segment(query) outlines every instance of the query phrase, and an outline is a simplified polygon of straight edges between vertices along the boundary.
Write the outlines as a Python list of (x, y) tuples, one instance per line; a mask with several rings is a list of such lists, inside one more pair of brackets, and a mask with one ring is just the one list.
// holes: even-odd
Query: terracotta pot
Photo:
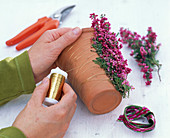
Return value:
[(68, 73), (68, 79), (71, 84), (91, 113), (100, 114), (106, 113), (113, 110), (114, 109), (119, 105), (122, 99), (121, 95), (109, 81), (109, 78), (106, 76), (105, 71), (92, 61), (93, 60), (98, 56), (96, 53), (91, 51), (96, 49), (91, 48), (91, 38), (93, 37), (94, 31), (92, 28), (85, 28), (83, 29), (82, 30), (82, 34), (76, 42), (69, 46), (64, 50), (63, 51), (59, 57), (58, 61), (58, 65), (60, 68)]

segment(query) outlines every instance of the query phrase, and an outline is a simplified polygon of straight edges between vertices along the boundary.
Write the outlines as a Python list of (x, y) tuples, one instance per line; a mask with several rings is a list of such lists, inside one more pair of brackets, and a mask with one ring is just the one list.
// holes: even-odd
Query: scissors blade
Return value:
[(67, 6), (62, 8), (58, 10), (49, 17), (53, 19), (55, 20), (58, 20), (60, 23), (61, 24), (66, 17), (72, 10), (75, 6), (76, 5), (70, 5), (72, 6)]

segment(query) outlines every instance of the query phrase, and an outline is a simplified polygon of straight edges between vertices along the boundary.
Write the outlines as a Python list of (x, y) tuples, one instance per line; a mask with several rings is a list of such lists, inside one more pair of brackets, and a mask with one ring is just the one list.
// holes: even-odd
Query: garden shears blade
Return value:
[(59, 24), (61, 24), (63, 21), (72, 10), (75, 6), (76, 5), (70, 5), (72, 6), (67, 6), (62, 8), (58, 10), (54, 13), (51, 16), (47, 17), (46, 16), (38, 19), (38, 21), (27, 28), (25, 29), (17, 35), (11, 39), (5, 42), (7, 46), (12, 46), (16, 44), (19, 44), (16, 47), (16, 48), (18, 51), (27, 47), (31, 45), (36, 42), (36, 41), (45, 31), (58, 28)]

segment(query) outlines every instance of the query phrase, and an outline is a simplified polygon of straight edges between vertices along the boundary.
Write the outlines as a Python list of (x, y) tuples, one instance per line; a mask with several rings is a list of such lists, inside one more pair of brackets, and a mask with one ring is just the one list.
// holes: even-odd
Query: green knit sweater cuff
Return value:
[(1, 129), (0, 132), (0, 138), (26, 138), (26, 137), (22, 131), (15, 127), (11, 126), (11, 127)]
[(1, 61), (0, 62), (0, 89), (1, 87), (0, 96), (0, 105), (4, 104), (9, 101), (23, 94), (27, 94), (32, 93), (35, 88), (35, 82), (33, 73), (29, 58), (28, 53), (26, 50), (25, 52), (18, 56), (14, 58), (7, 58)]
[(28, 53), (26, 50), (25, 52), (20, 55), (19, 56), (15, 58), (15, 62), (17, 66), (18, 73), (22, 87), (23, 90), (25, 94), (32, 93), (35, 87), (35, 82), (33, 74), (32, 69), (29, 58)]

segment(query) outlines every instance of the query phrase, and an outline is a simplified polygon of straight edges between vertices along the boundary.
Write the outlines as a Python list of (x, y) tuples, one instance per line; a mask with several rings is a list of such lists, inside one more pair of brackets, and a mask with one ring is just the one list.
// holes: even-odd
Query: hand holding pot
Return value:
[(26, 106), (21, 112), (18, 116), (13, 124), (13, 126), (19, 128), (26, 136), (30, 138), (35, 137), (39, 138), (46, 137), (46, 138), (53, 137), (62, 138), (64, 135), (74, 114), (76, 107), (76, 100), (77, 96), (69, 85), (65, 83), (63, 88), (63, 92), (64, 94), (60, 101), (56, 104), (52, 106), (48, 107), (44, 107), (42, 104), (43, 102), (49, 87), (49, 79), (45, 78), (42, 83), (35, 89), (32, 96), (30, 100)]
[(63, 28), (46, 31), (33, 45), (29, 51), (28, 52), (32, 68), (35, 80), (36, 83), (40, 81), (46, 76), (50, 73), (51, 69), (56, 68), (56, 64), (55, 63), (62, 50), (72, 43), (79, 37), (81, 33), (81, 29), (77, 27), (73, 29), (71, 28)]

